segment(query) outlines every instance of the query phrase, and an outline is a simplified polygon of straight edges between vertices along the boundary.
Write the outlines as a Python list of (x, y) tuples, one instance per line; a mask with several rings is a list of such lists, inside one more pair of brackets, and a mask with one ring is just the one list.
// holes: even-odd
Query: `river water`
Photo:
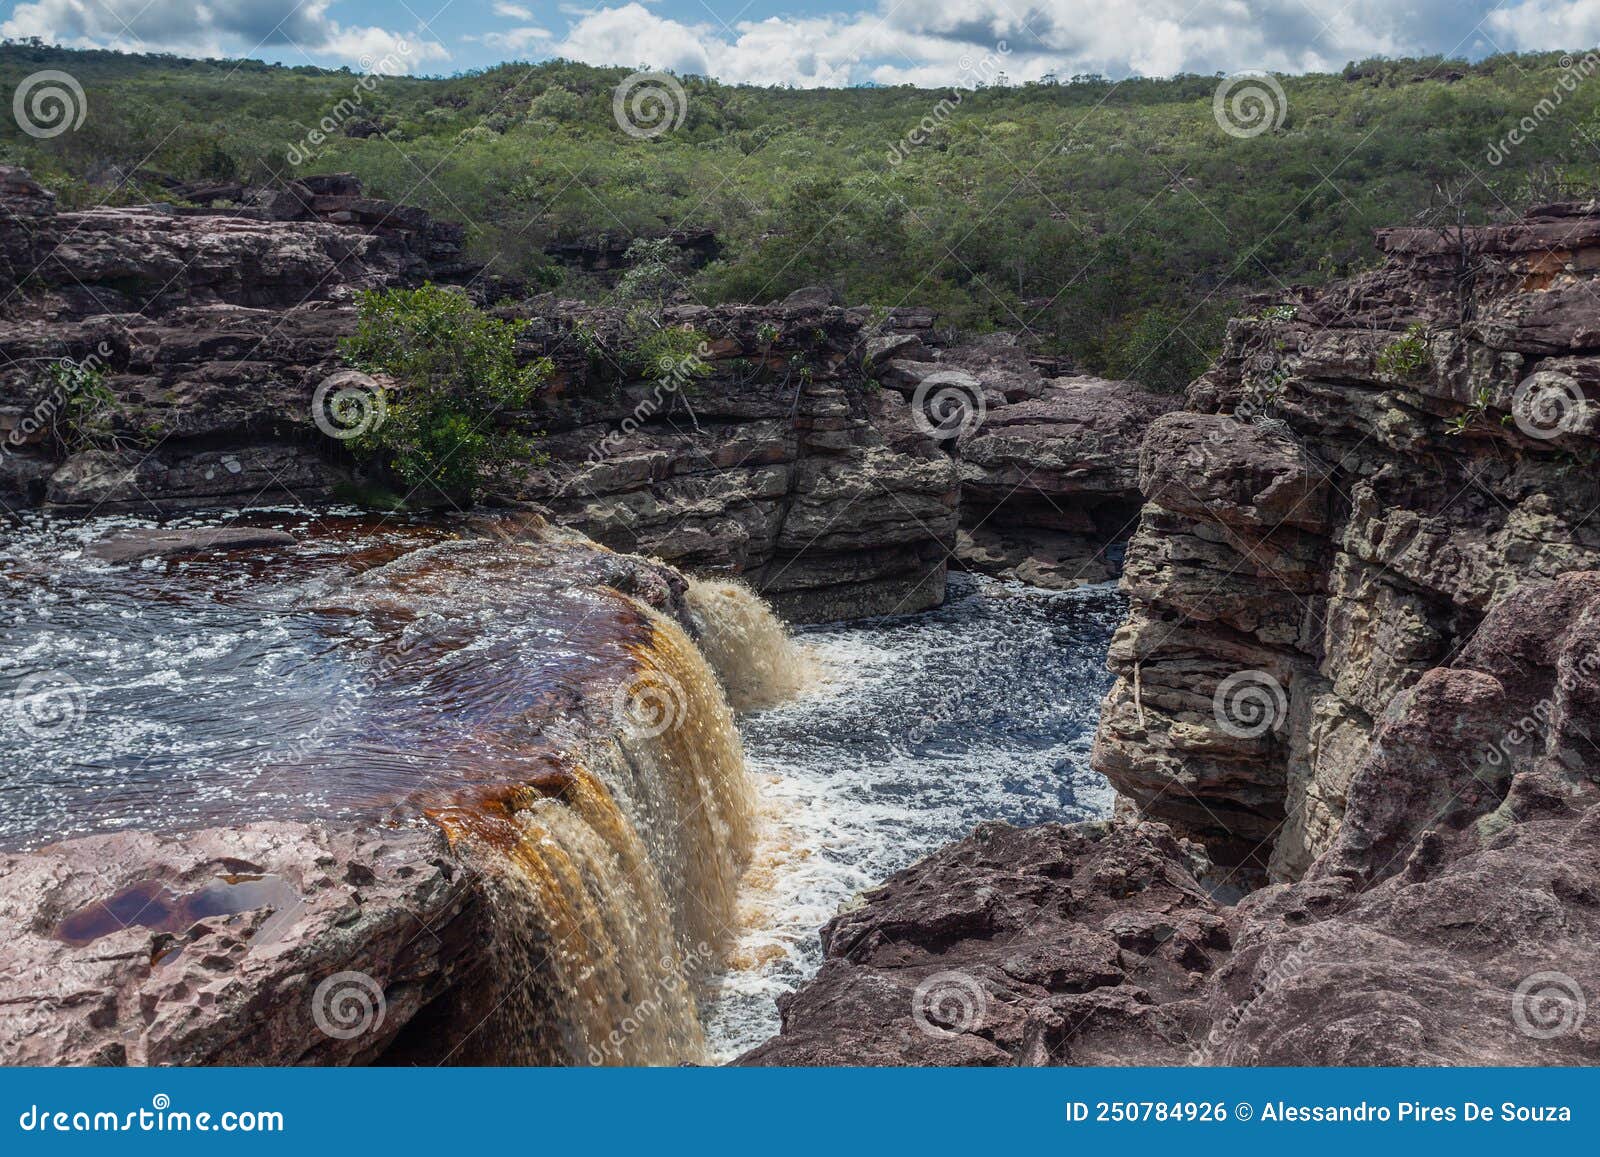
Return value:
[(744, 888), (746, 932), (705, 1016), (708, 1044), (717, 1060), (728, 1060), (777, 1032), (776, 998), (813, 975), (822, 961), (817, 929), (854, 896), (988, 819), (1023, 824), (1091, 819), (1109, 814), (1113, 791), (1087, 764), (1101, 699), (1111, 686), (1103, 659), (1124, 605), (1111, 585), (1058, 594), (966, 575), (951, 575), (949, 601), (938, 610), (907, 617), (804, 628), (796, 639), (818, 670), (811, 688), (790, 704), (742, 717), (746, 763), (758, 783), (766, 825)]
[[(637, 658), (641, 629), (617, 592), (545, 582), (552, 559), (523, 546), (457, 542), (439, 525), (342, 513), (254, 512), (250, 521), (294, 533), (296, 546), (120, 566), (95, 563), (84, 546), (137, 520), (28, 521), (0, 542), (0, 850), (30, 848), (71, 836), (127, 828), (173, 830), (264, 819), (416, 821), (419, 806), (479, 786), (519, 782), (556, 756), (528, 720), (585, 700), (582, 688)], [(738, 720), (757, 813), (754, 855), (740, 891), (730, 966), (701, 993), (707, 1060), (728, 1060), (777, 1031), (776, 1000), (821, 966), (817, 929), (856, 894), (987, 819), (1027, 823), (1091, 819), (1110, 810), (1111, 790), (1087, 765), (1099, 703), (1109, 685), (1103, 656), (1123, 608), (1110, 587), (1058, 594), (956, 574), (946, 606), (917, 616), (806, 628), (796, 635), (807, 676), (799, 698)], [(596, 770), (659, 863), (663, 894), (709, 895), (715, 874), (677, 880), (689, 861), (732, 862), (729, 848), (656, 847), (661, 806), (628, 799), (643, 766), (659, 764), (658, 795), (687, 774), (707, 782), (712, 754), (737, 778), (739, 739), (705, 731), (712, 711), (700, 708), (683, 751), (633, 750), (630, 767)], [(649, 980), (639, 976), (581, 1008), (618, 1009)], [(669, 1063), (691, 1044), (664, 1038), (630, 1063)], [(549, 919), (549, 897), (532, 897), (527, 919)], [(583, 1044), (574, 1037), (563, 1054), (581, 1064)], [(545, 824), (578, 822), (545, 808)], [(684, 1020), (699, 1051), (693, 1009)], [(594, 905), (623, 904), (596, 892)], [(574, 849), (594, 840), (569, 833)], [(681, 668), (675, 686), (697, 678)]]

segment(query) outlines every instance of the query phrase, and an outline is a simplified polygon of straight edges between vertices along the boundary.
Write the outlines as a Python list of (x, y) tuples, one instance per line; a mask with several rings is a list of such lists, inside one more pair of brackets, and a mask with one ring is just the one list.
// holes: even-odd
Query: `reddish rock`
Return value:
[[(1393, 706), (1349, 784), (1349, 803), (1335, 841), (1298, 883), (1266, 886), (1223, 908), (1199, 882), (1195, 850), (1149, 822), (1019, 830), (990, 826), (898, 875), (823, 930), (828, 959), (817, 979), (783, 1002), (783, 1034), (744, 1057), (744, 1063), (1375, 1065), (1543, 1065), (1600, 1063), (1600, 1030), (1588, 1007), (1600, 992), (1600, 750), (1595, 744), (1600, 572), (1526, 584), (1493, 610), (1455, 666), (1433, 670)], [(936, 975), (968, 977), (969, 1004), (989, 1010), (955, 1036), (926, 1034), (915, 1022), (917, 984)], [(1242, 878), (1233, 871), (1206, 875), (1213, 892)], [(1514, 682), (1468, 665), (1475, 660), (1515, 678)], [(1506, 709), (1511, 701), (1535, 705), (1523, 716)]]
[(822, 929), (826, 961), (817, 979), (781, 1001), (783, 1034), (740, 1058), (748, 1065), (935, 1065), (1184, 1064), (1188, 1060), (1204, 978), (1230, 947), (1228, 924), (1190, 872), (1203, 866), (1161, 826), (1051, 825), (1023, 829), (984, 823), (972, 836), (895, 875)]
[[(446, 992), (468, 986), (484, 964), (477, 899), (438, 834), (423, 830), (325, 831), (297, 824), (267, 823), (174, 836), (128, 833), (89, 837), (33, 853), (0, 856), (0, 990), (7, 1014), (0, 1017), (0, 1063), (137, 1065), (357, 1063), (377, 1059), (421, 1009)], [(210, 887), (228, 907), (229, 881), (272, 880), (283, 894), (263, 904), (238, 885), (242, 910), (151, 928), (159, 913)], [(324, 980), (354, 973), (367, 980), (346, 979), (349, 1023), (332, 1020), (336, 1035), (319, 1028), (313, 996)], [(67, 943), (61, 925), (75, 915), (87, 942)]]

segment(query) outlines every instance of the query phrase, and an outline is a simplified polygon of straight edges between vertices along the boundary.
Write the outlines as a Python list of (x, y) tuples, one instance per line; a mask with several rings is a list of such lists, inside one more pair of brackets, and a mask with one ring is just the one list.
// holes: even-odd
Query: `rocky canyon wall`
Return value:
[[(555, 375), (535, 409), (516, 420), (544, 434), (549, 463), (509, 482), (499, 500), (532, 504), (618, 549), (644, 552), (690, 568), (744, 576), (791, 618), (808, 620), (913, 612), (940, 602), (948, 563), (1055, 586), (1114, 577), (1138, 506), (1137, 445), (1148, 422), (1177, 403), (1128, 384), (1065, 376), (1001, 336), (953, 347), (927, 311), (843, 309), (821, 291), (803, 291), (777, 307), (673, 305), (653, 312), (536, 298), (516, 302), (514, 290), (461, 259), (462, 230), (417, 210), (367, 197), (350, 177), (307, 178), (284, 189), (204, 190), (203, 204), (63, 211), (22, 170), (0, 178), (1, 287), (7, 294), (0, 324), (0, 500), (10, 510), (169, 512), (195, 508), (326, 501), (351, 492), (357, 465), (316, 422), (317, 390), (343, 368), (337, 342), (353, 328), (357, 291), (432, 282), (458, 285), (501, 316), (528, 319), (522, 354), (552, 359)], [(45, 371), (63, 361), (98, 373), (106, 391), (95, 417), (108, 434), (89, 447), (61, 447), (51, 435), (62, 404)], [(706, 340), (685, 374), (638, 355), (641, 334), (685, 326)]]
[(1143, 447), (1140, 484), (1148, 500), (1122, 582), (1134, 605), (1111, 650), (1118, 683), (1106, 705), (1094, 762), (1141, 811), (1206, 841), (1223, 862), (1268, 866), (1276, 879), (1295, 879), (1333, 843), (1378, 726), (1430, 669), (1451, 663), (1475, 637), (1489, 607), (1522, 584), (1600, 566), (1600, 338), (1599, 219), (1589, 206), (1551, 206), (1512, 226), (1459, 230), (1394, 229), (1379, 233), (1382, 267), (1331, 288), (1272, 303), (1233, 323), (1218, 364), (1190, 388), (1187, 409), (1156, 421)]
[(1132, 607), (1110, 653), (1116, 673), (1093, 758), (1125, 798), (1110, 824), (1020, 829), (993, 824), (890, 879), (822, 931), (827, 961), (815, 982), (782, 1001), (783, 1031), (743, 1063), (1446, 1065), (1600, 1064), (1600, 1028), (1588, 1007), (1600, 984), (1600, 498), (1600, 205), (1558, 205), (1496, 228), (1381, 232), (1382, 267), (1340, 284), (1273, 302), (1233, 324), (1218, 364), (1190, 388), (1186, 409), (1157, 418), (1145, 439), (1139, 470), (1147, 502), (1122, 577)]

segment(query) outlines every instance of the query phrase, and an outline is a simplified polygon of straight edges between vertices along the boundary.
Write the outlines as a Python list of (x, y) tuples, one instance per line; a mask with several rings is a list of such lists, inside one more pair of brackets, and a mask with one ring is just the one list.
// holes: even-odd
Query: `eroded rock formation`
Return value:
[[(1521, 583), (1600, 565), (1600, 473), (1595, 467), (1600, 409), (1593, 302), (1597, 218), (1580, 206), (1537, 210), (1522, 224), (1464, 231), (1390, 230), (1379, 234), (1384, 267), (1234, 323), (1217, 366), (1190, 388), (1187, 410), (1158, 419), (1144, 445), (1141, 486), (1150, 501), (1129, 552), (1124, 586), (1134, 606), (1112, 649), (1112, 667), (1121, 678), (1107, 703), (1095, 763), (1144, 813), (1204, 839), (1221, 862), (1265, 865), (1277, 879), (1293, 879), (1332, 844), (1349, 801), (1350, 782), (1394, 700), (1470, 642), (1489, 607)], [(1265, 707), (1264, 719), (1246, 718), (1251, 694)]]
[[(750, 1064), (886, 1061), (898, 1049), (920, 1063), (1571, 1064), (1600, 1062), (1600, 1028), (1591, 1014), (1600, 980), (1600, 532), (1597, 528), (1600, 328), (1594, 295), (1600, 206), (1547, 206), (1518, 225), (1462, 231), (1393, 230), (1380, 234), (1383, 268), (1232, 324), (1221, 360), (1189, 390), (1187, 409), (1157, 418), (1143, 444), (1140, 483), (1148, 499), (1122, 578), (1133, 605), (1110, 655), (1120, 679), (1105, 707), (1094, 760), (1125, 796), (1112, 826), (1016, 833), (990, 827), (902, 873), (828, 926), (823, 974), (785, 1002), (783, 1035), (745, 1057)], [(1120, 931), (1154, 919), (1162, 930), (1134, 945)], [(1054, 972), (1025, 963), (1049, 958), (1073, 964)]]
[(1600, 1062), (1600, 1027), (1585, 1015), (1588, 995), (1600, 990), (1600, 751), (1600, 572), (1574, 572), (1554, 581), (1528, 582), (1494, 609), (1455, 665), (1432, 669), (1390, 710), (1351, 779), (1348, 808), (1334, 842), (1298, 883), (1266, 886), (1229, 907), (1202, 850), (1149, 821), (1022, 829), (991, 825), (892, 878), (823, 930), (828, 961), (816, 980), (783, 1001), (783, 1034), (741, 1059), (750, 1064), (916, 1063), (925, 1064), (1534, 1065)]
[[(947, 563), (1056, 586), (1112, 576), (1137, 503), (1137, 446), (1143, 427), (1170, 404), (1127, 384), (1042, 376), (1040, 365), (1002, 338), (946, 350), (927, 310), (841, 309), (825, 291), (801, 291), (779, 306), (669, 306), (648, 325), (689, 327), (708, 340), (694, 370), (675, 379), (669, 366), (640, 363), (631, 311), (536, 298), (512, 306), (500, 285), (461, 259), (461, 231), (418, 210), (366, 197), (352, 177), (306, 178), (279, 190), (228, 186), (182, 191), (195, 204), (63, 212), (23, 171), (0, 170), (0, 288), (8, 292), (0, 338), (8, 369), (0, 377), (0, 502), (8, 509), (159, 513), (198, 508), (324, 501), (346, 490), (358, 465), (313, 420), (316, 389), (343, 368), (337, 342), (354, 327), (356, 291), (432, 281), (458, 284), (504, 316), (530, 319), (524, 354), (553, 359), (557, 373), (539, 404), (520, 421), (546, 434), (551, 465), (513, 483), (502, 497), (536, 504), (612, 547), (650, 553), (688, 567), (743, 575), (792, 618), (809, 620), (914, 612), (942, 601)], [(45, 370), (62, 360), (102, 375), (95, 419), (107, 434), (92, 445), (64, 446), (54, 435), (65, 401)], [(946, 433), (924, 417), (933, 372), (958, 377), (964, 403), (988, 416)]]

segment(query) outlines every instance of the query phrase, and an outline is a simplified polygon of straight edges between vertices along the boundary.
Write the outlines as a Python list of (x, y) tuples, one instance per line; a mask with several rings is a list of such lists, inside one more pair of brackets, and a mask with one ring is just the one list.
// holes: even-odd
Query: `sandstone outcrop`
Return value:
[[(660, 324), (688, 328), (706, 339), (706, 348), (681, 382), (654, 366), (644, 378), (624, 364), (632, 340), (624, 311), (562, 303), (536, 314), (531, 342), (557, 364), (554, 386), (530, 419), (546, 432), (549, 467), (533, 472), (515, 490), (515, 498), (540, 504), (556, 518), (615, 548), (651, 554), (689, 568), (742, 575), (791, 619), (822, 620), (917, 611), (941, 602), (960, 494), (956, 466), (930, 439), (918, 433), (862, 369), (867, 312), (802, 300), (778, 307), (666, 306)], [(888, 320), (909, 327), (927, 323), (927, 315), (908, 310)]]
[(992, 824), (892, 878), (823, 930), (827, 961), (816, 980), (783, 1001), (783, 1034), (741, 1058), (748, 1064), (924, 1063), (928, 1064), (1511, 1065), (1593, 1064), (1600, 1060), (1600, 1028), (1587, 1013), (1600, 978), (1600, 725), (1600, 571), (1529, 582), (1495, 606), (1453, 665), (1431, 669), (1387, 711), (1352, 777), (1338, 835), (1298, 883), (1268, 885), (1224, 907), (1235, 872), (1210, 869), (1199, 849), (1148, 820), (1018, 830)]
[[(358, 464), (314, 420), (316, 391), (343, 369), (338, 341), (352, 331), (358, 290), (434, 282), (459, 285), (504, 316), (530, 320), (524, 355), (553, 359), (557, 373), (539, 404), (518, 420), (546, 434), (550, 462), (497, 497), (536, 505), (616, 549), (651, 553), (685, 567), (742, 575), (795, 620), (915, 612), (942, 601), (947, 563), (1054, 586), (1111, 576), (1137, 504), (1137, 446), (1143, 425), (1171, 404), (1127, 384), (1070, 378), (1047, 382), (1032, 358), (1002, 336), (946, 350), (927, 310), (842, 309), (826, 290), (800, 291), (776, 307), (668, 305), (640, 328), (633, 311), (538, 298), (516, 304), (461, 256), (462, 231), (416, 209), (368, 198), (350, 176), (308, 177), (274, 190), (230, 185), (177, 190), (186, 204), (65, 212), (21, 170), (0, 170), (0, 289), (13, 291), (0, 324), (0, 484), (5, 509), (148, 513), (285, 503), (315, 504), (359, 492)], [(980, 421), (958, 440), (944, 437), (923, 415), (928, 374), (960, 375)], [(82, 446), (55, 436), (72, 390), (46, 373), (52, 363), (92, 372), (104, 393), (92, 399), (98, 437)], [(688, 327), (706, 340), (691, 369), (661, 364), (646, 351), (659, 327)]]
[[(19, 169), (0, 173), (0, 285), (6, 296), (0, 339), (8, 367), (0, 377), (0, 500), (8, 510), (44, 505), (67, 512), (132, 510), (147, 513), (213, 506), (325, 501), (349, 476), (349, 466), (320, 441), (310, 415), (316, 385), (338, 366), (337, 339), (348, 332), (354, 293), (388, 286), (459, 282), (476, 272), (460, 258), (464, 230), (417, 209), (365, 197), (352, 177), (311, 178), (277, 190), (231, 190), (249, 203), (220, 208), (162, 205), (57, 212), (53, 197)], [(52, 433), (71, 406), (94, 411), (103, 433), (93, 445), (61, 447)], [(46, 371), (54, 364), (99, 377), (105, 396), (73, 397), (81, 382), (52, 380)]]
[[(1600, 227), (1596, 206), (1549, 206), (1514, 225), (1461, 231), (1391, 230), (1380, 234), (1384, 267), (1234, 322), (1218, 364), (1190, 388), (1185, 409), (1154, 418), (1142, 445), (1139, 485), (1147, 499), (1121, 581), (1132, 608), (1110, 651), (1119, 680), (1105, 705), (1093, 761), (1123, 794), (1114, 825), (1066, 832), (984, 832), (903, 872), (826, 930), (827, 964), (816, 981), (785, 1001), (783, 1034), (745, 1057), (747, 1063), (846, 1063), (906, 1056), (935, 1064), (1168, 1063), (1278, 1065), (1596, 1064), (1600, 1035), (1589, 1006), (1600, 990), (1600, 745), (1600, 477), (1594, 469), (1600, 378), (1591, 368), (1600, 338), (1592, 289)], [(1093, 902), (1105, 859), (1118, 864), (1137, 845), (1141, 869), (1126, 876), (1130, 900), (1151, 892), (1169, 930), (1194, 917), (1216, 922), (1176, 988), (1159, 970), (1167, 939), (1103, 963), (1090, 988), (1097, 1014), (1063, 1024), (1052, 1017), (1058, 996), (994, 964), (1104, 941), (1123, 917)], [(940, 1020), (928, 978), (969, 1000)], [(951, 866), (1009, 848), (952, 888)], [(1064, 849), (1040, 881), (1035, 844)], [(1196, 869), (1193, 838), (1218, 866)]]
[[(420, 1010), (451, 988), (469, 984), (486, 962), (479, 948), (484, 931), (475, 893), (439, 833), (420, 829), (323, 829), (296, 824), (270, 823), (171, 836), (132, 832), (90, 837), (32, 854), (0, 856), (0, 924), (6, 931), (0, 975), (6, 1014), (0, 1017), (0, 1063), (32, 1065), (288, 1064), (365, 1062), (377, 1059)], [(360, 974), (370, 981), (351, 985), (334, 1036), (318, 1028), (317, 985), (341, 974)], [(62, 928), (79, 932), (73, 944), (63, 939)], [(342, 1036), (365, 1019), (367, 1029)]]
[(1131, 383), (1068, 376), (1050, 381), (1014, 404), (1002, 402), (987, 411), (984, 420), (957, 442), (962, 475), (962, 548), (957, 554), (968, 569), (1015, 578), (1039, 587), (1060, 588), (1112, 579), (1121, 574), (1122, 550), (1137, 524), (1140, 505), (1138, 452), (1147, 430), (1157, 418), (1180, 405), (1180, 399), (1153, 394)]
[(1111, 650), (1118, 683), (1106, 705), (1094, 762), (1142, 812), (1205, 841), (1217, 860), (1296, 880), (1337, 838), (1354, 776), (1386, 711), (1430, 672), (1468, 647), (1491, 605), (1520, 584), (1600, 565), (1600, 475), (1594, 470), (1600, 375), (1589, 372), (1600, 337), (1592, 319), (1596, 218), (1588, 207), (1537, 209), (1522, 223), (1467, 230), (1399, 229), (1380, 232), (1383, 267), (1234, 321), (1217, 365), (1190, 388), (1186, 410), (1156, 420), (1144, 445), (1140, 483), (1149, 501), (1128, 553), (1124, 586), (1134, 605)]
[(895, 876), (869, 894), (863, 906), (838, 915), (821, 932), (827, 960), (817, 978), (781, 1001), (783, 1034), (740, 1058), (741, 1065), (917, 1065), (1184, 1064), (1188, 1026), (1203, 1013), (1204, 981), (1231, 948), (1227, 923), (1185, 865), (1198, 848), (1180, 846), (1161, 824), (1133, 826), (1094, 824), (1017, 828), (992, 823)]

